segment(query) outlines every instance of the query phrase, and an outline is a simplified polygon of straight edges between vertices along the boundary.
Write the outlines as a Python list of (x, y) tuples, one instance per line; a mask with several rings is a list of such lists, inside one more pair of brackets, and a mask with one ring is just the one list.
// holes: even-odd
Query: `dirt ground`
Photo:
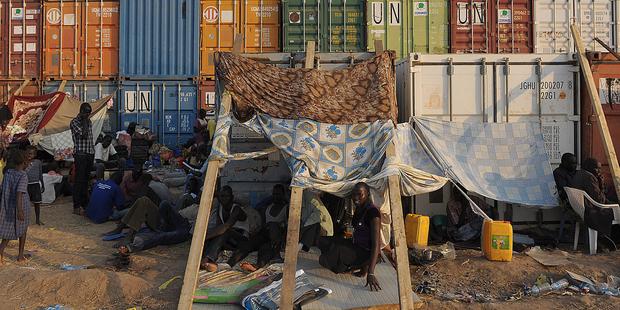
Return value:
[[(28, 263), (19, 264), (15, 262), (17, 251), (17, 241), (11, 242), (6, 252), (5, 265), (0, 267), (0, 309), (31, 309), (58, 304), (77, 309), (125, 309), (139, 305), (144, 309), (175, 309), (183, 280), (175, 280), (162, 292), (158, 288), (161, 284), (176, 276), (183, 276), (189, 246), (189, 242), (174, 246), (158, 247), (132, 256), (131, 264), (127, 270), (115, 270), (109, 261), (112, 257), (114, 242), (103, 242), (100, 235), (114, 227), (114, 222), (96, 225), (81, 217), (73, 215), (69, 198), (63, 198), (53, 206), (42, 207), (42, 219), (46, 225), (42, 226), (30, 225), (26, 248), (33, 257)], [(412, 284), (414, 289), (424, 282), (435, 291), (430, 294), (418, 294), (425, 303), (424, 309), (562, 309), (620, 309), (620, 298), (603, 296), (583, 295), (564, 296), (553, 294), (541, 297), (520, 297), (524, 285), (533, 283), (539, 274), (544, 273), (558, 280), (568, 270), (604, 282), (608, 275), (620, 275), (620, 253), (601, 254), (594, 256), (583, 255), (579, 252), (571, 253), (569, 266), (547, 268), (523, 254), (516, 255), (511, 263), (488, 262), (478, 251), (460, 249), (455, 260), (441, 260), (432, 265), (421, 267), (411, 266)], [(485, 302), (466, 303), (447, 300), (442, 297), (446, 293), (458, 293), (479, 294)], [(90, 265), (92, 269), (66, 271), (59, 269), (62, 263), (74, 265)], [(506, 301), (512, 296), (515, 301)]]

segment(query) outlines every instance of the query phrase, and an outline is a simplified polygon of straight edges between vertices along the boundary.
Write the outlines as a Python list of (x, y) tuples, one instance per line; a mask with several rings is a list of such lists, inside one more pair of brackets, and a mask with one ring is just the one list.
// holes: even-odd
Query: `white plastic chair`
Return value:
[[(585, 192), (581, 190), (569, 187), (564, 187), (566, 193), (571, 206), (583, 221), (584, 220), (585, 206), (584, 196), (592, 205), (603, 208), (612, 208), (614, 216), (613, 224), (620, 224), (620, 205), (616, 204), (601, 204), (595, 201)], [(595, 229), (588, 228), (589, 244), (589, 249), (591, 256), (597, 253), (597, 241), (598, 233)], [(580, 229), (580, 223), (575, 223), (574, 250), (576, 250), (578, 242)]]

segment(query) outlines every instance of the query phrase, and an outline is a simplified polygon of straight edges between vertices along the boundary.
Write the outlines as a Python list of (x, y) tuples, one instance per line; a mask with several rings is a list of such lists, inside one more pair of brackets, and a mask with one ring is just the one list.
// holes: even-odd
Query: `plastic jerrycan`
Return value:
[(407, 214), (405, 221), (405, 228), (407, 244), (408, 248), (413, 248), (414, 245), (423, 246), (427, 246), (428, 242), (429, 229), (430, 223), (430, 218), (426, 216), (414, 214)]
[(482, 234), (482, 243), (481, 248), (486, 258), (491, 261), (504, 261), (508, 262), (512, 260), (513, 244), (513, 232), (511, 223), (506, 221), (497, 221), (485, 220), (483, 225)]

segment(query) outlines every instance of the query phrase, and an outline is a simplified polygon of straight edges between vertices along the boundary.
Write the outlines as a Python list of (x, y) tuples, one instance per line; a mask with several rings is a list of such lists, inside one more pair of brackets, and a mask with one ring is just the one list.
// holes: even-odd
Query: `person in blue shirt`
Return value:
[(112, 175), (110, 179), (106, 180), (99, 180), (94, 184), (89, 203), (86, 212), (87, 216), (94, 222), (98, 224), (108, 221), (114, 212), (114, 207), (118, 211), (124, 204), (124, 197), (120, 186), (123, 174), (120, 171)]

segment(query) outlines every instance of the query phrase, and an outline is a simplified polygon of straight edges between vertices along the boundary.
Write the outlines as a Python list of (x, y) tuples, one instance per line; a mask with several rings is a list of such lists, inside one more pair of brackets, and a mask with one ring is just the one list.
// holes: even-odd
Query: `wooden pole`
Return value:
[(288, 223), (286, 241), (285, 255), (282, 286), (281, 293), (280, 308), (284, 310), (293, 310), (296, 266), (299, 249), (299, 237), (301, 213), (301, 209), (303, 189), (298, 187), (293, 187), (292, 189), (291, 200), (289, 210)]
[[(293, 310), (296, 266), (299, 249), (298, 245), (299, 241), (299, 234), (301, 214), (301, 208), (303, 189), (298, 187), (293, 187), (292, 190), (288, 221), (287, 235), (282, 285), (281, 289), (280, 308), (284, 310)], [(308, 41), (306, 48), (305, 68), (314, 68), (315, 41)]]
[[(399, 176), (393, 175), (388, 177), (389, 191), (389, 197), (391, 212), (392, 226), (394, 235), (398, 286), (399, 290), (400, 309), (414, 309), (413, 298), (413, 293), (411, 283), (411, 277), (409, 268), (408, 251), (406, 243), (406, 239), (400, 191), (400, 187)], [(387, 157), (395, 157), (395, 147), (393, 142), (389, 142), (386, 154)]]
[(585, 54), (585, 49), (577, 28), (576, 25), (571, 25), (571, 31), (574, 38), (577, 49), (580, 66), (585, 79), (588, 93), (595, 113), (598, 119), (598, 126), (605, 150), (606, 157), (609, 164), (616, 193), (620, 196), (620, 168), (614, 146), (611, 137), (598, 92), (591, 70), (590, 66)]
[[(59, 86), (57, 90), (57, 92), (63, 92), (67, 82), (66, 80), (62, 80), (60, 85)], [(75, 93), (74, 95), (76, 95)]]
[(202, 253), (206, 235), (214, 194), (219, 169), (220, 161), (215, 160), (209, 162), (206, 174), (198, 212), (194, 229), (190, 250), (183, 280), (183, 285), (177, 309), (184, 310), (192, 309), (193, 299), (193, 295), (196, 287)]
[(602, 46), (618, 60), (620, 60), (620, 55), (617, 53), (610, 47), (604, 42), (600, 39), (596, 37), (593, 39), (600, 44)]
[(18, 96), (22, 94), (23, 89), (28, 85), (30, 81), (28, 80), (24, 80), (17, 90), (15, 90), (13, 94)]

